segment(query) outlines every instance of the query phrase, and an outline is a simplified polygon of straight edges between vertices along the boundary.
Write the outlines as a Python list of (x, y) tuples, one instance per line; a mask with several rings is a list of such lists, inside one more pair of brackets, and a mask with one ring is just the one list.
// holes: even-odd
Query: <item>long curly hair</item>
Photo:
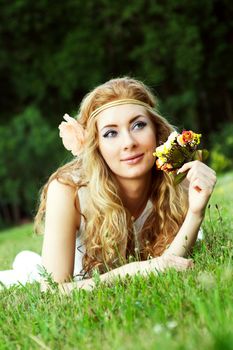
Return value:
[(92, 111), (106, 103), (120, 99), (130, 98), (142, 101), (151, 106), (154, 111), (148, 111), (150, 117), (155, 126), (157, 145), (163, 143), (175, 128), (157, 112), (157, 101), (150, 88), (140, 81), (127, 76), (119, 78), (112, 79), (101, 85), (96, 87), (83, 98), (77, 118), (87, 132), (87, 141), (84, 151), (77, 157), (54, 172), (41, 190), (38, 210), (34, 222), (34, 230), (40, 234), (43, 230), (41, 225), (44, 219), (46, 207), (46, 197), (49, 184), (54, 179), (72, 186), (76, 188), (76, 196), (80, 187), (86, 186), (89, 194), (88, 210), (84, 213), (80, 213), (85, 221), (85, 229), (81, 237), (85, 246), (85, 253), (83, 257), (83, 269), (90, 277), (96, 268), (102, 273), (128, 262), (132, 256), (143, 260), (161, 255), (177, 234), (187, 212), (187, 190), (181, 185), (174, 187), (172, 177), (163, 172), (153, 169), (150, 196), (153, 205), (151, 212), (147, 218), (138, 237), (140, 248), (136, 256), (132, 223), (130, 212), (125, 208), (119, 195), (116, 179), (100, 153), (98, 146), (98, 132), (95, 118), (89, 118)]

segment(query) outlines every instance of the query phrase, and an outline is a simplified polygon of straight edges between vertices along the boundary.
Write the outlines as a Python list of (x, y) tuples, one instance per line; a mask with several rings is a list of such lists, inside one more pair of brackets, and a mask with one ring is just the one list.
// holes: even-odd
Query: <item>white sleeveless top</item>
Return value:
[[(75, 276), (77, 276), (76, 279), (79, 279), (79, 276), (82, 275), (82, 258), (85, 252), (85, 248), (82, 241), (81, 237), (80, 237), (85, 230), (85, 223), (84, 219), (81, 214), (80, 228), (77, 232), (77, 235), (75, 251), (74, 275)], [(137, 243), (137, 236), (141, 230), (143, 226), (145, 221), (149, 215), (153, 206), (151, 200), (149, 199), (146, 206), (141, 214), (133, 223), (134, 234), (136, 235), (135, 240)], [(88, 191), (87, 187), (82, 187), (78, 190), (78, 194), (80, 206), (80, 211), (85, 215), (86, 210), (88, 210)]]
[[(81, 236), (85, 229), (85, 223), (84, 219), (81, 214), (80, 228), (77, 231), (77, 236), (76, 241), (75, 252), (74, 273), (75, 279), (79, 279), (83, 277), (82, 266), (82, 259), (85, 252), (85, 247), (82, 240)], [(133, 227), (135, 242), (135, 247), (139, 248), (137, 238), (144, 224), (152, 209), (153, 205), (151, 200), (149, 199), (146, 206), (141, 214), (137, 219), (133, 221)], [(78, 194), (80, 206), (80, 211), (85, 215), (88, 209), (88, 201), (89, 197), (88, 192), (88, 187), (82, 187), (78, 190)], [(203, 232), (201, 228), (200, 228), (197, 239), (203, 239)]]

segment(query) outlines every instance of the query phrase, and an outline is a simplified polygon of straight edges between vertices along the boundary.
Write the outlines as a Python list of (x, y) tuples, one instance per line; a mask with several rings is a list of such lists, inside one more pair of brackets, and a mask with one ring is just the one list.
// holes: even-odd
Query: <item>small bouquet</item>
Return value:
[[(196, 159), (202, 161), (206, 160), (209, 152), (206, 150), (197, 150), (197, 147), (200, 143), (201, 134), (197, 134), (190, 130), (188, 131), (184, 130), (181, 134), (175, 131), (170, 134), (166, 142), (158, 147), (153, 154), (156, 158), (157, 156), (156, 165), (157, 169), (164, 171), (168, 173), (176, 174), (176, 172), (185, 163)], [(185, 172), (175, 176), (174, 180), (175, 184), (179, 184), (186, 176)]]

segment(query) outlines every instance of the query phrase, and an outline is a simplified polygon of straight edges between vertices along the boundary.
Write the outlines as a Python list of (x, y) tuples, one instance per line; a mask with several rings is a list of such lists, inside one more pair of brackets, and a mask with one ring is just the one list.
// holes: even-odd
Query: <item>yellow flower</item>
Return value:
[(200, 139), (202, 135), (203, 134), (198, 134), (194, 133), (194, 137), (193, 140), (197, 146), (200, 142)]
[(156, 165), (157, 169), (161, 169), (162, 165), (163, 166), (164, 163), (159, 157), (156, 161)]
[(164, 143), (164, 154), (167, 154), (165, 155), (169, 154), (170, 150), (171, 152), (172, 146), (173, 144), (169, 141), (168, 143), (168, 141)]

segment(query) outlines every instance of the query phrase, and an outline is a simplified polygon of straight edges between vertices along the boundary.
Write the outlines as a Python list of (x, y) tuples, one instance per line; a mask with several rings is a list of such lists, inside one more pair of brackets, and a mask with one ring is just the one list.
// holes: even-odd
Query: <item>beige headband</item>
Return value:
[[(86, 131), (80, 123), (75, 119), (71, 117), (66, 113), (63, 118), (64, 118), (66, 122), (62, 121), (58, 128), (60, 131), (59, 135), (62, 139), (63, 144), (67, 150), (71, 151), (74, 156), (78, 156), (83, 150), (86, 139)], [(116, 106), (126, 104), (134, 104), (143, 106), (149, 110), (154, 112), (153, 108), (148, 104), (136, 99), (119, 99), (105, 104), (94, 110), (90, 115), (90, 119), (98, 115), (102, 111), (113, 106)]]
[(90, 118), (92, 118), (96, 117), (99, 113), (108, 108), (115, 106), (126, 104), (135, 104), (143, 106), (152, 111), (153, 111), (153, 108), (148, 104), (136, 99), (118, 99), (120, 100), (115, 100), (105, 104), (101, 106), (96, 109), (91, 113)]

